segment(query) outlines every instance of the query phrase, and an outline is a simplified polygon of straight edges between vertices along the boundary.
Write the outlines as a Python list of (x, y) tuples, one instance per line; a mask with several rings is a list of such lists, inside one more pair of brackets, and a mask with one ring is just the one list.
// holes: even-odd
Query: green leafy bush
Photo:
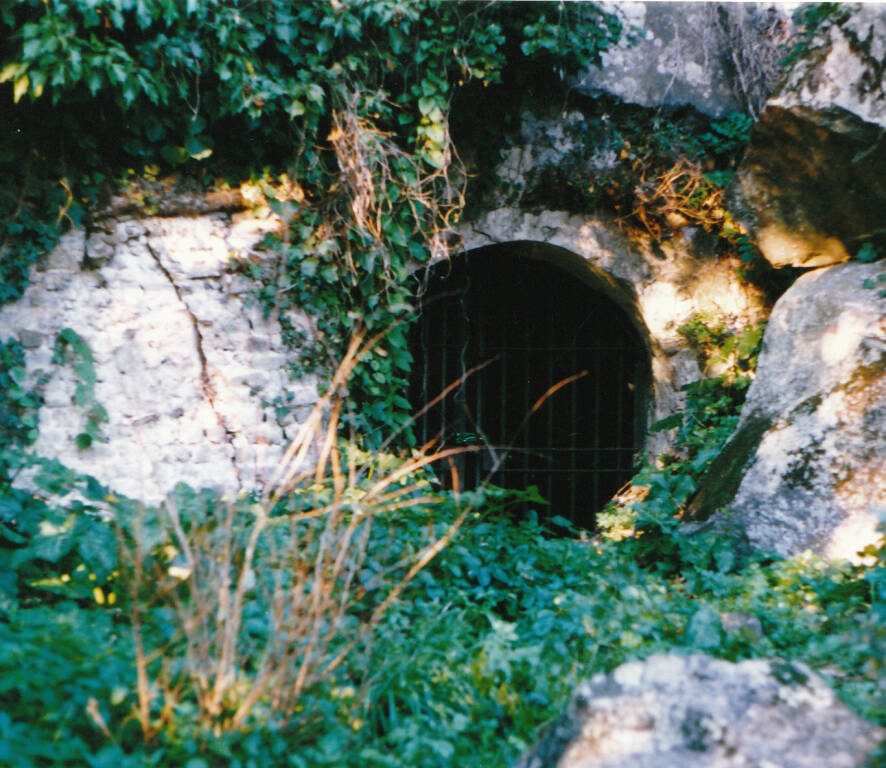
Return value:
[(605, 536), (618, 539), (629, 538), (626, 544), (643, 564), (671, 575), (687, 568), (717, 568), (728, 572), (739, 565), (731, 542), (723, 538), (687, 537), (679, 534), (680, 521), (685, 505), (696, 491), (706, 471), (735, 429), (761, 346), (765, 323), (753, 324), (736, 333), (730, 332), (721, 320), (697, 314), (678, 329), (695, 351), (702, 370), (713, 374), (684, 386), (686, 394), (684, 409), (657, 422), (649, 428), (653, 432), (675, 429), (675, 452), (645, 463), (631, 481), (630, 489), (610, 503), (598, 517), (598, 523)]
[[(373, 670), (363, 709), (355, 704), (351, 716), (362, 720), (362, 727), (346, 743), (354, 755), (353, 764), (425, 766), (507, 764), (533, 741), (540, 726), (558, 715), (575, 684), (588, 675), (609, 670), (627, 660), (663, 651), (701, 651), (732, 660), (772, 656), (805, 660), (826, 673), (844, 698), (862, 714), (883, 721), (876, 708), (878, 693), (862, 670), (876, 655), (855, 628), (873, 618), (861, 570), (832, 566), (810, 557), (775, 563), (753, 562), (739, 573), (722, 561), (685, 569), (677, 578), (662, 578), (655, 567), (640, 567), (625, 543), (595, 543), (549, 537), (535, 521), (514, 522), (492, 513), (479, 516), (412, 586), (404, 602), (381, 630), (385, 633), (366, 667)], [(744, 623), (731, 624), (724, 618), (739, 617)]]
[[(775, 656), (806, 661), (826, 675), (849, 705), (876, 722), (886, 721), (881, 702), (886, 678), (881, 663), (883, 547), (871, 551), (875, 563), (866, 568), (831, 565), (809, 556), (779, 562), (756, 558), (739, 571), (715, 539), (681, 541), (697, 555), (684, 558), (680, 571), (667, 573), (651, 558), (644, 566), (629, 543), (554, 536), (533, 517), (516, 522), (507, 510), (509, 493), (490, 491), (466, 494), (460, 502), (470, 510), (456, 537), (407, 584), (377, 622), (373, 642), (359, 645), (325, 680), (305, 690), (294, 712), (257, 704), (236, 731), (211, 727), (187, 687), (173, 687), (171, 699), (155, 687), (150, 722), (156, 733), (145, 743), (138, 721), (137, 644), (127, 583), (117, 564), (103, 574), (97, 552), (79, 544), (87, 527), (51, 552), (57, 530), (39, 526), (28, 549), (50, 556), (17, 558), (27, 595), (0, 623), (0, 660), (4, 699), (11, 703), (0, 717), (1, 743), (13, 765), (244, 765), (270, 760), (291, 766), (430, 766), (507, 764), (533, 741), (540, 727), (559, 713), (575, 684), (586, 676), (659, 651), (701, 651), (729, 659)], [(190, 603), (182, 583), (191, 575), (171, 570), (186, 564), (163, 512), (111, 499), (118, 512), (143, 523), (141, 543), (148, 557), (160, 557), (159, 580), (139, 597), (142, 636), (156, 652), (145, 668), (161, 680), (201, 670), (180, 620), (188, 614), (215, 622), (215, 597), (204, 613)], [(430, 539), (443, 535), (461, 515), (451, 501), (433, 506), (433, 515), (405, 508), (374, 529), (366, 548), (367, 585), (403, 554), (421, 552)], [(276, 571), (254, 567), (255, 583), (243, 591), (242, 653), (237, 681), (254, 680), (266, 658), (265, 643), (280, 627), (269, 605)], [(176, 494), (182, 528), (191, 542), (222, 536), (230, 506), (182, 487)], [(231, 587), (246, 566), (242, 544), (235, 544)], [(368, 594), (354, 605), (357, 619), (380, 602)], [(231, 706), (247, 691), (237, 682), (224, 700)], [(115, 526), (81, 509), (113, 539)], [(85, 493), (87, 480), (66, 478)], [(242, 500), (242, 514), (249, 518), (251, 501)], [(170, 598), (183, 597), (183, 616)]]

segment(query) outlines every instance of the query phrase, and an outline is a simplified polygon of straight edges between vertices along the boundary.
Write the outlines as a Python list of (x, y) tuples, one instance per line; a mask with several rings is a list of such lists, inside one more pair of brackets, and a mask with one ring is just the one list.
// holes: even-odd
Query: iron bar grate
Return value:
[[(643, 402), (648, 363), (644, 346), (622, 310), (614, 302), (556, 266), (498, 247), (478, 250), (455, 258), (432, 276), (413, 338), (416, 364), (411, 391), (412, 404), (420, 408), (475, 365), (492, 360), (488, 366), (466, 378), (445, 402), (427, 412), (416, 427), (422, 444), (437, 438), (440, 446), (477, 445), (481, 450), (459, 456), (456, 463), (462, 487), (474, 487), (491, 472), (492, 483), (509, 488), (536, 486), (550, 504), (550, 514), (560, 515), (583, 527), (593, 528), (595, 515), (631, 475), (645, 422)], [(580, 378), (561, 387), (530, 415), (534, 404), (561, 381), (578, 374)], [(439, 473), (446, 482), (448, 469)]]

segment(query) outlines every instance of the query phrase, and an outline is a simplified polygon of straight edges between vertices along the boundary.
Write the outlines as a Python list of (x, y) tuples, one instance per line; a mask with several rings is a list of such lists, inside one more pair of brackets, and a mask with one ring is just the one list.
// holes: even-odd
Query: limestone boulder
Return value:
[(847, 261), (867, 241), (886, 246), (886, 33), (886, 6), (879, 4), (848, 6), (823, 23), (802, 56), (794, 63), (776, 94), (768, 101), (754, 129), (750, 143), (737, 174), (732, 208), (755, 234), (763, 254), (774, 266), (816, 267)]
[(701, 655), (657, 655), (640, 662), (628, 662), (607, 675), (599, 675), (580, 685), (562, 716), (548, 728), (535, 747), (521, 757), (514, 768), (745, 768), (749, 766), (860, 768), (886, 731), (857, 717), (836, 699), (832, 691), (804, 665), (773, 660), (755, 660), (733, 663)]
[(754, 549), (774, 551), (788, 557), (808, 549), (827, 557), (855, 559), (857, 551), (877, 540), (878, 510), (886, 508), (886, 299), (881, 293), (886, 284), (885, 262), (866, 264), (853, 262), (810, 272), (799, 279), (776, 303), (766, 330), (756, 372), (736, 431), (712, 466), (704, 486), (688, 510), (685, 520), (727, 526)]
[(784, 8), (772, 3), (749, 3), (734, 7), (723, 4), (682, 2), (613, 3), (627, 32), (620, 43), (604, 53), (599, 67), (592, 67), (576, 86), (580, 92), (606, 91), (629, 103), (650, 107), (689, 105), (711, 117), (722, 117), (736, 111), (754, 113), (770, 93), (778, 75), (776, 63), (782, 55), (779, 46), (790, 33), (791, 21)]

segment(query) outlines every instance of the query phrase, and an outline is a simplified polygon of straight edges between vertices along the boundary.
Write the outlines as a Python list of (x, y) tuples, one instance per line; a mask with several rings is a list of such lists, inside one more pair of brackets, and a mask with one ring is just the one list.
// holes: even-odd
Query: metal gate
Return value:
[(474, 446), (473, 451), (457, 456), (453, 466), (437, 467), (441, 481), (450, 484), (454, 465), (461, 488), (471, 488), (485, 480), (507, 489), (535, 486), (550, 503), (549, 514), (563, 516), (580, 526), (593, 529), (595, 514), (632, 475), (634, 454), (641, 446), (646, 422), (642, 416), (647, 365), (644, 346), (622, 310), (609, 299), (559, 268), (498, 246), (455, 257), (432, 274), (412, 340), (414, 360), (411, 400), (417, 410), (434, 399), (449, 385), (458, 382), (451, 393), (423, 415), (416, 426), (419, 440), (439, 447)]

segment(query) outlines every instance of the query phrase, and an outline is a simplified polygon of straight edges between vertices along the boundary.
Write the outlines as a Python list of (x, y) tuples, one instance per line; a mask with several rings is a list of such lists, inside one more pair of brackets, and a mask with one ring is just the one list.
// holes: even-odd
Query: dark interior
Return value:
[[(584, 528), (593, 529), (596, 513), (632, 475), (634, 453), (641, 448), (645, 427), (645, 394), (648, 378), (648, 356), (639, 336), (622, 309), (610, 299), (560, 267), (526, 254), (530, 249), (518, 244), (476, 249), (437, 266), (430, 276), (420, 318), (413, 328), (412, 349), (415, 360), (410, 395), (413, 406), (419, 410), (455, 381), (459, 385), (420, 419), (416, 429), (420, 442), (440, 448), (471, 446), (471, 451), (435, 467), (442, 482), (451, 487), (455, 468), (461, 489), (473, 488), (485, 480), (505, 488), (524, 489), (535, 485), (551, 505), (537, 510), (544, 515), (559, 515)], [(467, 376), (469, 369), (486, 363), (485, 367)]]

